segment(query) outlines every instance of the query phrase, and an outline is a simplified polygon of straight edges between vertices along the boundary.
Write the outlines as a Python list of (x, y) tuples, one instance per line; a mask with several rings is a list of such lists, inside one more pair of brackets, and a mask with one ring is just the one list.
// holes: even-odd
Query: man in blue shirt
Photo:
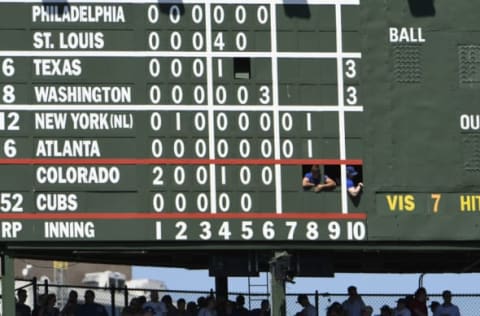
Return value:
[(351, 166), (347, 166), (346, 170), (347, 172), (347, 183), (346, 181), (347, 186), (347, 190), (351, 197), (357, 197), (361, 192), (363, 188), (363, 184), (362, 182), (358, 182), (356, 186), (354, 181), (354, 177), (358, 175), (358, 172), (356, 171), (355, 167)]
[(322, 177), (321, 170), (319, 165), (313, 165), (310, 172), (306, 173), (302, 181), (302, 185), (305, 190), (309, 190), (312, 189), (316, 192), (321, 192), (322, 190), (335, 188), (336, 182), (326, 175)]

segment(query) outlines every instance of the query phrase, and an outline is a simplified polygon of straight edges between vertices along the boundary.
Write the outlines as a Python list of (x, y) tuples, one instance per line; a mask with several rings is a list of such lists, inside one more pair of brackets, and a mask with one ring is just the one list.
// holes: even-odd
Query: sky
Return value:
[[(334, 294), (344, 294), (348, 286), (353, 285), (357, 286), (359, 293), (364, 295), (365, 304), (373, 306), (375, 316), (384, 304), (394, 307), (396, 299), (400, 298), (400, 295), (384, 296), (368, 296), (364, 294), (412, 294), (419, 286), (420, 274), (337, 274), (332, 278), (295, 278), (296, 284), (287, 284), (287, 294), (310, 293), (316, 292)], [(208, 291), (214, 288), (214, 278), (209, 277), (207, 270), (199, 270), (195, 271), (182, 269), (169, 268), (133, 267), (133, 279), (146, 278), (160, 280), (166, 284), (167, 289), (172, 290)], [(455, 294), (480, 294), (480, 274), (426, 274), (423, 278), (423, 285), (430, 295), (439, 294), (447, 288)], [(478, 316), (479, 297), (453, 297), (454, 302), (460, 307), (462, 316)], [(229, 292), (248, 293), (248, 278), (229, 278)], [(325, 307), (336, 301), (342, 301), (346, 298), (327, 295), (320, 295), (319, 301), (320, 315), (324, 316)], [(295, 296), (289, 296), (287, 300), (287, 316), (294, 316), (299, 310), (299, 306), (295, 302)], [(266, 273), (262, 273), (260, 278), (252, 279), (252, 283), (265, 283)], [(441, 301), (440, 297), (431, 296), (430, 302), (434, 300)], [(252, 306), (256, 307), (257, 302), (252, 302)], [(185, 297), (189, 299), (200, 295)]]
[[(344, 293), (349, 285), (356, 285), (360, 293), (370, 293), (374, 294), (385, 293), (413, 293), (418, 287), (420, 274), (351, 274), (341, 273), (332, 278), (295, 278), (296, 284), (287, 284), (287, 292), (294, 293), (312, 293), (317, 290), (321, 293)], [(191, 270), (171, 268), (137, 267), (133, 267), (133, 279), (147, 278), (164, 281), (168, 289), (175, 290), (209, 290), (214, 287), (214, 278), (209, 277), (207, 270)], [(454, 293), (480, 293), (480, 274), (426, 274), (423, 279), (423, 284), (427, 289), (429, 293), (439, 293), (448, 288)], [(248, 292), (248, 278), (229, 278), (229, 291)], [(252, 283), (260, 283), (266, 279), (263, 273), (260, 279), (252, 279)]]

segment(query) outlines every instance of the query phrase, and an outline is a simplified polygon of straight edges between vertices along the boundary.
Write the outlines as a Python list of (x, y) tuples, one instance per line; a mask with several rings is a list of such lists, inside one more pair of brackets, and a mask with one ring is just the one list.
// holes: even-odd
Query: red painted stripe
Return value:
[(230, 159), (208, 159), (186, 158), (168, 158), (164, 159), (148, 158), (83, 158), (79, 159), (75, 158), (4, 158), (0, 160), (0, 165), (205, 165), (209, 164), (222, 165), (305, 165), (313, 164), (328, 165), (363, 165), (362, 159), (348, 159), (344, 160), (338, 159), (242, 159), (238, 158)]
[(336, 213), (285, 213), (281, 214), (269, 213), (219, 213), (215, 214), (205, 213), (146, 213), (132, 212), (130, 213), (19, 213), (11, 214), (13, 213), (0, 214), (0, 220), (99, 220), (154, 219), (158, 220), (165, 219), (182, 219), (186, 220), (191, 219), (205, 219), (209, 220), (222, 219), (241, 219), (245, 220), (252, 219), (263, 219), (267, 220), (284, 219), (289, 219), (293, 220), (297, 219), (312, 220), (364, 220), (368, 217), (366, 213), (352, 213), (348, 214)]

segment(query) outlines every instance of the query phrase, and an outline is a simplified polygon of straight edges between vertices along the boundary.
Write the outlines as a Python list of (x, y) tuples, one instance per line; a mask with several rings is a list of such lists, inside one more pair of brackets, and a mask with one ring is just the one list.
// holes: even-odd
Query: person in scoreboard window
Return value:
[(355, 184), (355, 178), (358, 174), (358, 172), (355, 168), (354, 166), (347, 166), (346, 170), (347, 172), (347, 183), (346, 181), (347, 186), (347, 190), (350, 196), (355, 197), (356, 197), (360, 194), (361, 194), (363, 187), (363, 183), (361, 182), (357, 182), (359, 183)]
[(302, 182), (302, 186), (304, 190), (308, 190), (312, 189), (316, 192), (320, 192), (327, 189), (332, 189), (336, 187), (336, 182), (327, 175), (325, 174), (322, 178), (321, 169), (319, 165), (314, 165), (311, 167), (311, 171), (305, 174)]

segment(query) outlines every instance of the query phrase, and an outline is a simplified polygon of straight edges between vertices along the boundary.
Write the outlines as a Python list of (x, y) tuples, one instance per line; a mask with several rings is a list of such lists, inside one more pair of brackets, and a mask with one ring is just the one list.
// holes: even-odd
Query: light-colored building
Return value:
[[(56, 294), (58, 306), (63, 306), (66, 302), (70, 290), (76, 290), (79, 294), (79, 300), (83, 301), (84, 288), (77, 288), (85, 285), (94, 287), (97, 286), (104, 288), (95, 290), (97, 301), (102, 304), (108, 304), (111, 299), (111, 294), (109, 288), (110, 280), (109, 276), (113, 276), (113, 284), (118, 287), (124, 287), (126, 280), (130, 280), (132, 276), (132, 267), (123, 265), (98, 264), (74, 262), (33, 260), (29, 259), (15, 259), (15, 278), (20, 281), (16, 281), (16, 288), (24, 286), (28, 293), (27, 304), (33, 307), (33, 288), (31, 284), (33, 278), (37, 278), (38, 289), (38, 293), (45, 293), (45, 280), (47, 280), (49, 285), (48, 292)], [(101, 276), (98, 280), (103, 279), (107, 276), (106, 281), (93, 285), (91, 276), (95, 275)], [(122, 290), (117, 292), (118, 302), (123, 302)], [(65, 285), (60, 287), (56, 285)], [(85, 277), (90, 276), (90, 278)]]
[(109, 271), (117, 272), (123, 274), (128, 281), (132, 278), (132, 266), (118, 265), (71, 262), (53, 261), (48, 261), (25, 259), (15, 259), (15, 277), (18, 279), (33, 279), (35, 276), (39, 282), (47, 278), (50, 283), (74, 285), (81, 285), (86, 273)]

